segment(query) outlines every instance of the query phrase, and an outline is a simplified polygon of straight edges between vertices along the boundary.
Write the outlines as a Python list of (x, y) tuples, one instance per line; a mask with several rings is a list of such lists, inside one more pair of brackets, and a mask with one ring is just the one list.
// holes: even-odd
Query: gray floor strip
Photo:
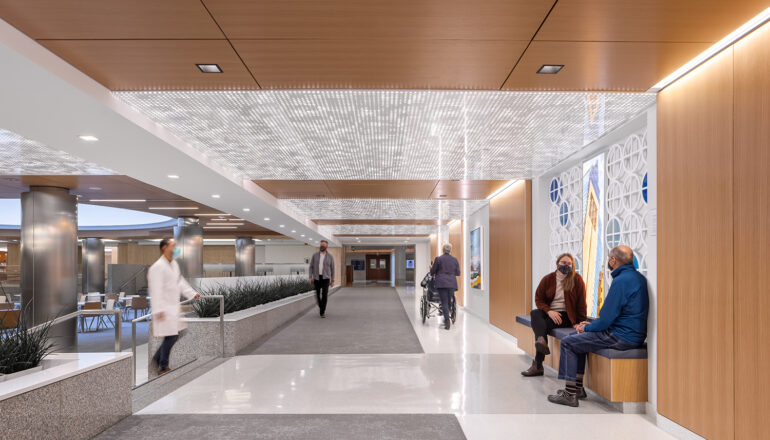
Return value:
[(466, 438), (456, 417), (450, 414), (352, 414), (288, 415), (158, 415), (130, 416), (94, 438), (102, 440), (117, 439), (143, 439), (147, 440), (162, 439), (233, 439), (332, 440), (399, 440), (408, 439), (431, 440), (465, 440)]
[(395, 289), (390, 287), (356, 287), (340, 289), (329, 299), (325, 318), (320, 318), (317, 307), (278, 331), (268, 338), (258, 342), (238, 353), (240, 355), (263, 354), (393, 354), (424, 353), (422, 347)]

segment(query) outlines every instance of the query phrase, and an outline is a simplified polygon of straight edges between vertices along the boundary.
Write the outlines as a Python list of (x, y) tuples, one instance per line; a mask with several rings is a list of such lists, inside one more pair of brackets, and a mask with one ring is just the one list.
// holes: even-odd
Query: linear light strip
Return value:
[(90, 199), (89, 202), (104, 202), (115, 203), (119, 202), (132, 203), (142, 203), (146, 202), (146, 199)]
[(486, 200), (490, 200), (501, 194), (509, 188), (519, 180), (509, 180), (507, 183), (487, 197)]
[(237, 226), (204, 226), (203, 229), (237, 229)]
[(199, 208), (197, 207), (150, 207), (147, 209), (154, 210), (196, 210)]
[(648, 92), (658, 92), (711, 58), (757, 28), (766, 23), (770, 18), (770, 7), (763, 11), (694, 58), (669, 75), (649, 89)]

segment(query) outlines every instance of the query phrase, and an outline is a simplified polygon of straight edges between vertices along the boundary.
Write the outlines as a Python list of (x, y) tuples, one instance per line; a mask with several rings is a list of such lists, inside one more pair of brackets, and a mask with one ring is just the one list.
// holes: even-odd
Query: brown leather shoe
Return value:
[(536, 339), (535, 343), (536, 351), (545, 355), (549, 355), (550, 354), (550, 350), (544, 337), (541, 336)]
[(522, 375), (526, 377), (542, 376), (544, 375), (544, 371), (543, 367), (537, 368), (536, 361), (533, 361), (532, 364), (528, 370), (524, 371), (521, 372)]

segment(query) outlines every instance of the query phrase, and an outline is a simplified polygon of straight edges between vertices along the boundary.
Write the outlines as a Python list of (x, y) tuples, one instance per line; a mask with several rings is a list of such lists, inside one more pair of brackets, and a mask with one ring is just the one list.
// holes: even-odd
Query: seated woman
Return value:
[(550, 352), (548, 347), (547, 336), (551, 329), (565, 327), (575, 327), (586, 319), (586, 308), (585, 285), (579, 274), (575, 273), (574, 257), (566, 252), (557, 258), (557, 267), (556, 271), (545, 276), (537, 287), (535, 297), (536, 309), (531, 311), (531, 321), (535, 339), (536, 356), (530, 368), (520, 373), (526, 377), (543, 375), (543, 361)]

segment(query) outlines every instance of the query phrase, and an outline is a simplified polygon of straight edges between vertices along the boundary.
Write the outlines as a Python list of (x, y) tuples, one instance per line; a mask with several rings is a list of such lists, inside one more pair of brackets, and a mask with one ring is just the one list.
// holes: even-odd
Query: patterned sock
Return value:
[(583, 374), (577, 374), (576, 386), (578, 391), (580, 391), (584, 388), (583, 381)]
[(577, 386), (575, 382), (566, 382), (566, 387), (565, 391), (567, 395), (571, 396), (575, 396), (577, 393)]

